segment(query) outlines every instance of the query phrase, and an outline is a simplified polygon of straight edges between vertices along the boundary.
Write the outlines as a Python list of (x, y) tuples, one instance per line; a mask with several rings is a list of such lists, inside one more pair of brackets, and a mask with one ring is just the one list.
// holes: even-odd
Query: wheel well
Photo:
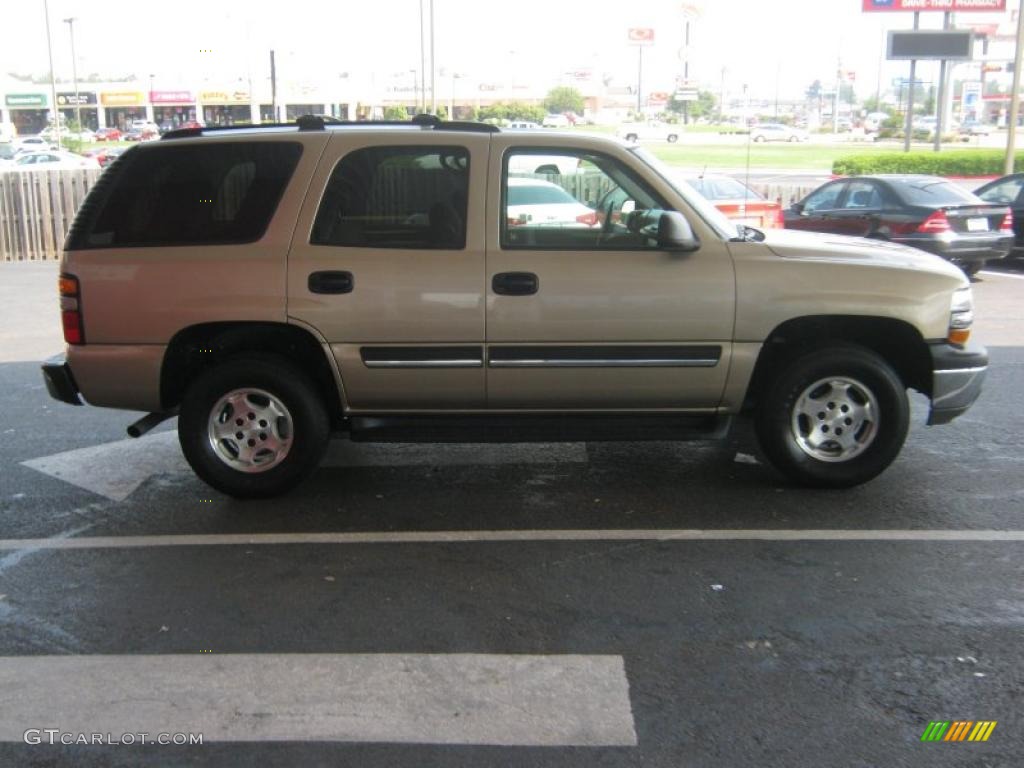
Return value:
[(161, 372), (161, 403), (164, 409), (171, 409), (179, 404), (187, 386), (198, 374), (235, 354), (247, 352), (276, 353), (293, 362), (308, 375), (320, 391), (329, 410), (340, 414), (340, 398), (333, 372), (321, 344), (310, 332), (295, 326), (278, 323), (249, 322), (235, 323), (206, 323), (180, 330), (171, 340), (165, 354)]
[(878, 354), (892, 366), (906, 386), (930, 396), (932, 387), (932, 373), (931, 358), (927, 345), (920, 333), (910, 324), (897, 319), (859, 316), (812, 316), (788, 320), (774, 329), (764, 343), (754, 369), (746, 400), (747, 407), (754, 404), (759, 393), (768, 386), (791, 360), (815, 348), (823, 347), (836, 342), (857, 344)]

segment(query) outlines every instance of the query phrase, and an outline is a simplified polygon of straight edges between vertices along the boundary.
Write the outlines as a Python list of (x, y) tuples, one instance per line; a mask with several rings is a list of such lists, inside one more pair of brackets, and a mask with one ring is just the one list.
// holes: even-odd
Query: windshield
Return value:
[(644, 149), (638, 147), (630, 149), (633, 153), (660, 176), (678, 192), (701, 218), (726, 239), (733, 239), (742, 237), (740, 229), (713, 205), (677, 176), (678, 171), (673, 169)]

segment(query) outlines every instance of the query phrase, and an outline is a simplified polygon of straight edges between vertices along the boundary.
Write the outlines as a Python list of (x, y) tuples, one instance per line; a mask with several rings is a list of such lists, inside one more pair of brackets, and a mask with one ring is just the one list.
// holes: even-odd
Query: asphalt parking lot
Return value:
[[(284, 499), (241, 503), (213, 493), (188, 472), (177, 448), (173, 421), (136, 442), (124, 440), (131, 414), (65, 406), (47, 397), (37, 361), (59, 349), (52, 264), (0, 264), (0, 765), (13, 765), (710, 766), (1017, 766), (1024, 751), (1024, 479), (1024, 413), (1015, 403), (1024, 386), (1024, 273), (984, 273), (976, 284), (977, 338), (990, 347), (992, 366), (983, 396), (966, 415), (946, 427), (925, 427), (926, 402), (915, 397), (912, 433), (895, 465), (870, 484), (842, 493), (791, 487), (763, 463), (743, 426), (727, 442), (465, 446), (334, 444), (323, 468)], [(921, 742), (931, 721), (997, 721), (986, 742)], [(133, 736), (136, 744), (25, 744), (27, 730), (47, 734)], [(203, 745), (141, 744), (137, 733), (203, 734)]]

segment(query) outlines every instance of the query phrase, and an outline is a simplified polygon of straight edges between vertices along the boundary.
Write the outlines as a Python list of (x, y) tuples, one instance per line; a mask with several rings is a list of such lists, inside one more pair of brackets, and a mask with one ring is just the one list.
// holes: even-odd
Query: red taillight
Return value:
[(81, 309), (78, 279), (74, 275), (62, 274), (59, 277), (59, 289), (62, 324), (64, 339), (67, 344), (78, 345), (84, 343), (84, 333)]
[(947, 232), (951, 230), (951, 225), (944, 211), (939, 210), (934, 212), (929, 216), (918, 226), (916, 231), (920, 233), (929, 233), (931, 234)]
[(595, 226), (599, 223), (598, 219), (598, 215), (596, 211), (590, 211), (587, 213), (578, 215), (576, 218), (577, 223), (583, 224), (587, 226)]
[(1000, 225), (999, 229), (1000, 233), (1013, 234), (1013, 219), (1012, 212), (1008, 212), (1004, 217)]

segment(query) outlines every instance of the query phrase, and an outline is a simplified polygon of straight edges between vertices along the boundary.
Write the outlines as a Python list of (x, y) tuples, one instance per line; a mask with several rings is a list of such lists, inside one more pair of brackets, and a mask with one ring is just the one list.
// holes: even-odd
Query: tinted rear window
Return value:
[(973, 193), (949, 181), (938, 179), (920, 179), (922, 180), (894, 182), (893, 185), (900, 197), (906, 202), (912, 205), (937, 206), (977, 203), (978, 199)]
[(92, 191), (100, 199), (85, 201), (66, 244), (67, 249), (167, 246), (244, 243), (256, 241), (263, 235), (301, 155), (303, 146), (296, 142), (244, 142), (149, 147), (126, 153)]

